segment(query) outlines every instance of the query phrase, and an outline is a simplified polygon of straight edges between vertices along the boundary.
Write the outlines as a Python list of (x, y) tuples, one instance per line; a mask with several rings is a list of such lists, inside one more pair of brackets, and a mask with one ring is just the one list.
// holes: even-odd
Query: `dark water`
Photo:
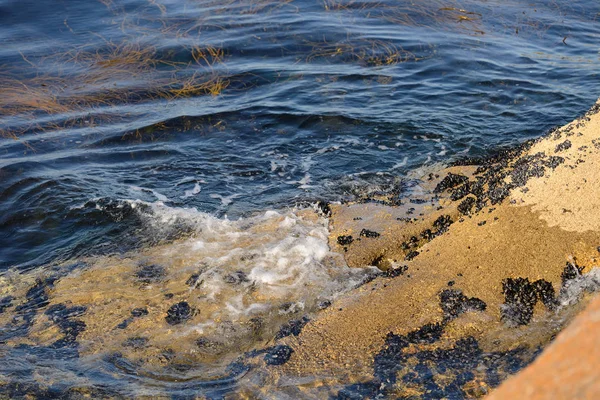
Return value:
[(600, 4), (595, 0), (549, 1), (304, 1), (227, 0), (221, 1), (60, 1), (0, 0), (0, 256), (0, 270), (29, 268), (85, 255), (113, 253), (174, 237), (186, 230), (185, 222), (157, 232), (126, 200), (160, 201), (169, 207), (192, 208), (214, 215), (234, 218), (269, 209), (282, 209), (317, 200), (337, 201), (377, 192), (409, 194), (416, 171), (461, 157), (485, 155), (497, 147), (529, 139), (584, 112), (599, 97)]
[[(121, 199), (159, 200), (176, 207), (195, 207), (202, 211), (235, 217), (256, 210), (287, 207), (309, 199), (341, 200), (366, 191), (405, 189), (407, 172), (423, 166), (465, 156), (483, 155), (490, 149), (536, 136), (554, 125), (565, 123), (588, 108), (599, 95), (598, 50), (600, 5), (595, 1), (425, 1), (421, 2), (197, 1), (134, 1), (42, 2), (0, 1), (0, 61), (2, 72), (0, 128), (7, 139), (0, 139), (0, 268), (34, 266), (59, 258), (121, 250), (150, 237), (134, 214), (117, 204)], [(98, 203), (115, 205), (107, 211), (96, 210)]]

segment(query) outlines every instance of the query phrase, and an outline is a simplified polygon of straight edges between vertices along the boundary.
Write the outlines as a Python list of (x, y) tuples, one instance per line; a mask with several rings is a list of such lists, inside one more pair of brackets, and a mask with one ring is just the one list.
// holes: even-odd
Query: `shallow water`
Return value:
[[(498, 1), (332, 1), (99, 1), (67, 3), (0, 0), (0, 134), (0, 269), (10, 282), (23, 282), (23, 292), (35, 283), (22, 270), (34, 276), (56, 265), (61, 274), (83, 270), (83, 263), (61, 262), (88, 257), (95, 261), (111, 255), (143, 258), (150, 247), (174, 241), (202, 240), (208, 222), (232, 232), (247, 232), (257, 219), (289, 218), (290, 225), (268, 240), (255, 231), (250, 247), (278, 249), (275, 259), (295, 245), (304, 246), (306, 265), (318, 272), (325, 265), (338, 267), (304, 280), (311, 290), (298, 291), (298, 303), (307, 304), (295, 317), (318, 310), (318, 302), (350, 288), (369, 271), (348, 272), (343, 265), (325, 261), (324, 220), (304, 221), (297, 213), (319, 200), (338, 201), (379, 194), (403, 197), (415, 193), (419, 172), (457, 158), (484, 156), (497, 147), (535, 137), (585, 111), (597, 99), (600, 26), (600, 5), (592, 0), (562, 2)], [(53, 350), (43, 346), (28, 353), (27, 364), (4, 371), (18, 377), (20, 372), (74, 363), (68, 354), (57, 360)], [(99, 382), (111, 382), (111, 371), (102, 370), (105, 360), (85, 359)], [(244, 264), (243, 274), (278, 274), (264, 254), (262, 269), (251, 263)], [(210, 267), (235, 274), (237, 266), (213, 261)], [(135, 390), (157, 384), (150, 373)], [(270, 318), (270, 335), (283, 318)], [(238, 255), (222, 246), (224, 260)], [(190, 268), (197, 268), (207, 255), (197, 256)], [(190, 387), (203, 386), (191, 372)], [(223, 285), (224, 272), (212, 276)], [(272, 286), (266, 285), (256, 293), (268, 293)], [(117, 391), (122, 383), (106, 383)], [(13, 287), (7, 284), (1, 293), (8, 294)], [(225, 378), (224, 388), (234, 384)]]

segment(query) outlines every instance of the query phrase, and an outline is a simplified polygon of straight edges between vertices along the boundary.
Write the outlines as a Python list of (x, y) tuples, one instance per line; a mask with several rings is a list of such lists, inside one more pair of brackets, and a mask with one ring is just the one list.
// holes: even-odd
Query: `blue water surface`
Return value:
[[(410, 194), (410, 171), (459, 158), (489, 154), (493, 149), (535, 137), (552, 127), (569, 121), (589, 108), (599, 95), (600, 3), (594, 0), (550, 1), (513, 0), (505, 1), (368, 1), (248, 0), (178, 1), (112, 0), (78, 2), (39, 0), (0, 0), (0, 131), (0, 268), (32, 268), (53, 261), (85, 255), (117, 252), (164, 239), (149, 232), (123, 200), (161, 201), (172, 207), (194, 207), (203, 212), (234, 218), (261, 210), (291, 207), (305, 202), (351, 200), (358, 195), (381, 192)], [(49, 107), (40, 100), (49, 98), (65, 107)]]

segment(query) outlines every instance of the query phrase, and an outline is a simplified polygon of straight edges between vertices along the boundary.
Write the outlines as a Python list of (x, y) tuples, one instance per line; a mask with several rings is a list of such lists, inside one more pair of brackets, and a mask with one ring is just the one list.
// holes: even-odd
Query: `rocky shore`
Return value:
[[(203, 239), (194, 236), (129, 254), (94, 258), (67, 265), (49, 267), (40, 274), (3, 274), (0, 281), (0, 339), (3, 353), (22, 352), (30, 357), (57, 352), (84, 365), (99, 359), (117, 369), (112, 376), (138, 376), (170, 382), (152, 398), (174, 397), (166, 388), (182, 389), (173, 382), (196, 382), (199, 376), (214, 386), (216, 395), (228, 398), (478, 398), (492, 393), (495, 398), (512, 398), (519, 393), (546, 398), (552, 393), (567, 398), (593, 394), (597, 386), (585, 380), (592, 372), (593, 360), (587, 357), (589, 368), (577, 375), (570, 391), (549, 391), (544, 382), (529, 377), (553, 371), (567, 377), (578, 371), (572, 352), (599, 348), (595, 337), (584, 332), (593, 329), (598, 300), (565, 331), (560, 333), (588, 303), (600, 286), (600, 101), (586, 115), (533, 141), (502, 151), (487, 159), (460, 161), (445, 169), (422, 176), (421, 195), (409, 199), (373, 198), (351, 204), (319, 204), (317, 209), (285, 214), (271, 212), (241, 221), (224, 221), (205, 216), (201, 223)], [(127, 396), (117, 391), (100, 391), (97, 384), (66, 373), (60, 379), (80, 383), (59, 385), (53, 378), (35, 371), (35, 383), (24, 384), (0, 373), (0, 397), (43, 397), (58, 393), (66, 398)], [(581, 338), (581, 350), (570, 336), (573, 329)], [(525, 369), (498, 390), (503, 381)], [(332, 295), (316, 299), (313, 293)]]
[[(488, 159), (454, 166), (445, 172), (429, 175), (432, 196), (411, 207), (414, 218), (401, 217), (407, 209), (372, 203), (332, 206), (330, 245), (344, 254), (349, 265), (358, 266), (368, 264), (379, 266), (385, 273), (338, 301), (305, 326), (300, 334), (282, 340), (294, 353), (275, 375), (285, 380), (290, 376), (323, 376), (322, 386), (345, 384), (335, 395), (339, 398), (369, 397), (434, 398), (479, 397), (491, 392), (506, 378), (530, 363), (584, 305), (592, 292), (598, 288), (600, 245), (600, 104), (596, 104), (586, 115), (536, 140)], [(306, 390), (319, 392), (317, 385)]]

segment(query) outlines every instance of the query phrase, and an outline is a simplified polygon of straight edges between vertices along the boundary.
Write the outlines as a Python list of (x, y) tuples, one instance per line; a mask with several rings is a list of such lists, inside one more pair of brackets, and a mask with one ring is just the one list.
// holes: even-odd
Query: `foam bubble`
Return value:
[[(173, 335), (177, 336), (178, 345), (185, 352), (197, 349), (196, 341), (200, 332), (208, 342), (219, 342), (220, 351), (239, 353), (239, 345), (250, 349), (256, 341), (272, 338), (283, 323), (317, 311), (324, 301), (331, 301), (363, 281), (372, 269), (352, 269), (347, 266), (341, 254), (331, 252), (328, 245), (328, 220), (318, 215), (313, 209), (276, 211), (270, 210), (249, 217), (236, 219), (219, 218), (192, 208), (169, 207), (162, 202), (149, 203), (138, 200), (121, 201), (137, 213), (149, 233), (159, 237), (179, 226), (187, 226), (186, 237), (170, 242), (122, 254), (88, 259), (86, 269), (67, 274), (53, 290), (53, 297), (72, 299), (71, 293), (94, 292), (94, 300), (79, 299), (87, 309), (86, 320), (90, 336), (98, 339), (81, 346), (86, 351), (123, 351), (122, 342), (133, 336), (149, 336), (148, 351), (159, 350), (173, 341)], [(127, 332), (118, 329), (93, 331), (94, 321), (110, 320), (114, 326), (130, 317), (129, 309), (142, 306), (155, 310), (146, 317), (128, 325)], [(175, 328), (163, 322), (169, 306), (185, 301), (195, 312), (191, 318)], [(140, 281), (139, 272), (145, 266), (159, 267), (160, 274), (148, 278), (150, 282)]]
[(561, 308), (569, 307), (579, 302), (584, 293), (596, 292), (600, 290), (600, 268), (594, 266), (588, 273), (579, 275), (575, 278), (567, 281), (562, 288), (558, 298), (559, 304)]
[(180, 197), (183, 199), (185, 199), (191, 197), (199, 193), (200, 193), (201, 189), (200, 184), (197, 182), (196, 181), (194, 188), (190, 190), (185, 190), (184, 195)]
[(210, 197), (214, 199), (219, 199), (221, 202), (222, 206), (226, 207), (233, 203), (234, 199), (239, 197), (242, 195), (238, 194), (234, 194), (229, 196), (224, 196), (217, 194), (210, 194)]
[(155, 196), (158, 200), (162, 202), (166, 202), (170, 201), (167, 196), (164, 195), (153, 189), (135, 186), (130, 186), (130, 189), (135, 192), (146, 192), (150, 193)]

